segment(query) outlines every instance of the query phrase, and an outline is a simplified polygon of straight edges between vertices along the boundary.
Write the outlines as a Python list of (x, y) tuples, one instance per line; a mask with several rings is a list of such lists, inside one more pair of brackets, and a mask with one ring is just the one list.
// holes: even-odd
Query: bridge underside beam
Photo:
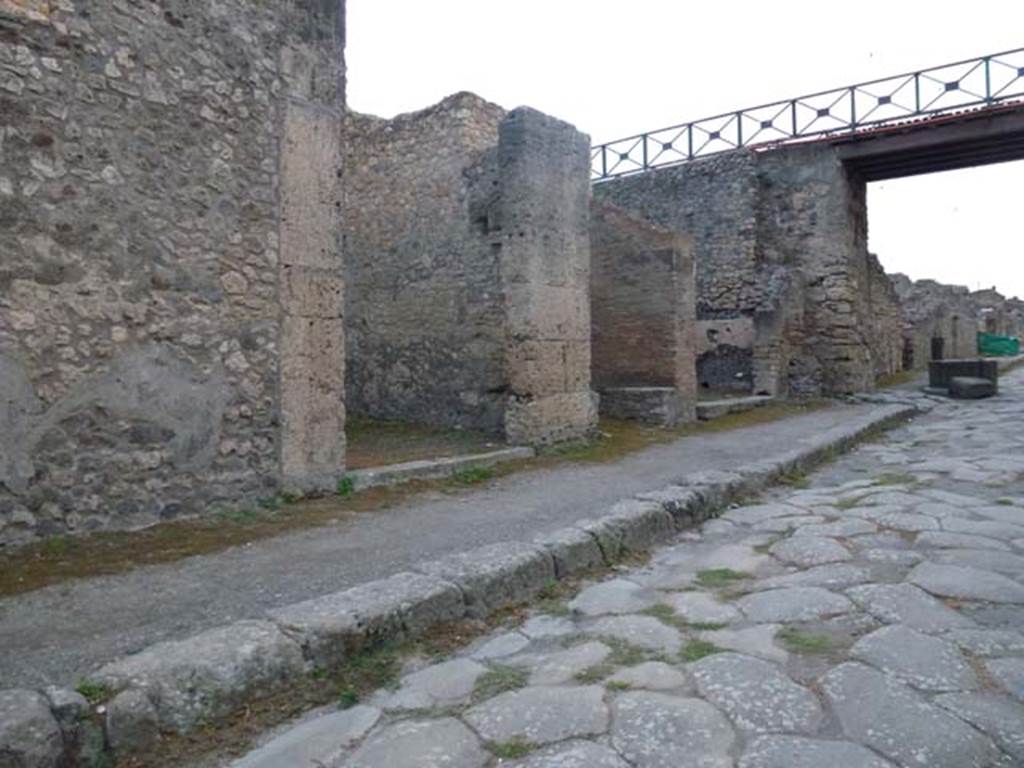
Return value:
[(860, 135), (835, 142), (839, 156), (847, 167), (864, 181), (874, 181), (1024, 159), (1024, 106), (984, 116), (972, 115), (959, 120), (941, 123), (911, 125), (898, 132), (888, 132), (866, 138)]

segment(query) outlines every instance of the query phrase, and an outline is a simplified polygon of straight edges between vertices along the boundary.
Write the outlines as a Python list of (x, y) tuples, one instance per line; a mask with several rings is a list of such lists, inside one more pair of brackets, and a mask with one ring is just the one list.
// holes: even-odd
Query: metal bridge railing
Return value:
[(596, 181), (679, 163), (720, 152), (760, 144), (782, 143), (797, 139), (852, 132), (921, 117), (979, 107), (989, 107), (1024, 97), (1024, 48), (994, 54), (731, 112), (592, 146), (592, 179)]

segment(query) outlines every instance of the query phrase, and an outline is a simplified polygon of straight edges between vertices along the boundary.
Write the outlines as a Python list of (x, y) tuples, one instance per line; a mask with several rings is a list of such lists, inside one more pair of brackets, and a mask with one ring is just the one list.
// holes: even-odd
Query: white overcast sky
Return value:
[[(572, 122), (599, 142), (749, 106), (1024, 46), (1024, 0), (989, 0), (973, 6), (947, 0), (861, 0), (857, 3), (645, 0), (348, 0), (349, 106), (355, 110), (387, 117), (425, 107), (456, 91), (470, 90), (507, 108), (525, 104)], [(869, 186), (870, 245), (888, 270), (979, 288), (994, 285), (1007, 294), (1024, 296), (1024, 246), (1018, 216), (1024, 215), (1024, 161), (879, 183)]]

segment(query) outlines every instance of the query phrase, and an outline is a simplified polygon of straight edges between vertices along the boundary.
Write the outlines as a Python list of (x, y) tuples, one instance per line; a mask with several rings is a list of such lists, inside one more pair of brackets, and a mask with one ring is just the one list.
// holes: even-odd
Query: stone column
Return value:
[(496, 213), (501, 232), (501, 272), (506, 304), (506, 363), (510, 398), (505, 413), (505, 431), (509, 441), (533, 443), (568, 439), (586, 434), (596, 426), (596, 399), (590, 389), (589, 224), (589, 138), (568, 124), (526, 107), (513, 110), (501, 124), (498, 149), (500, 197)]
[(279, 263), (279, 299), (281, 310), (279, 361), (281, 427), (280, 444), (280, 469), (283, 485), (303, 490), (332, 488), (345, 466), (345, 380), (343, 270), (341, 247), (341, 147), (345, 89), (344, 46), (344, 0), (291, 0), (294, 23), (287, 26), (288, 38), (281, 51), (280, 64), (285, 83), (279, 173), (280, 250)]

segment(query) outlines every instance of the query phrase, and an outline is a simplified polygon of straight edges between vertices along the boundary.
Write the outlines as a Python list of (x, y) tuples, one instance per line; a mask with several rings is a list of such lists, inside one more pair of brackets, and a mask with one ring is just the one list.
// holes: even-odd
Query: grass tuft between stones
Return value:
[(527, 683), (528, 677), (525, 671), (516, 668), (502, 665), (496, 665), (478, 677), (474, 687), (473, 698), (478, 701), (490, 698), (499, 694), (524, 687)]
[(478, 466), (476, 467), (470, 467), (457, 471), (452, 474), (452, 479), (456, 484), (464, 486), (469, 486), (481, 484), (491, 480), (495, 477), (495, 473), (494, 468)]
[(779, 630), (775, 637), (791, 652), (811, 654), (818, 653), (826, 653), (832, 650), (835, 644), (832, 639), (826, 635), (806, 632), (796, 628), (787, 626)]
[(79, 680), (75, 687), (76, 692), (82, 695), (92, 706), (103, 702), (111, 698), (113, 692), (109, 687), (102, 683), (85, 678)]
[(491, 753), (500, 759), (515, 759), (525, 757), (537, 748), (538, 745), (518, 737), (516, 738), (502, 742), (487, 742), (486, 747)]
[(605, 687), (609, 690), (618, 692), (630, 690), (633, 687), (627, 682), (619, 680), (610, 680), (605, 683)]
[(906, 473), (884, 473), (874, 479), (874, 486), (904, 485), (909, 485), (916, 484), (917, 481), (914, 475)]
[(751, 578), (751, 574), (746, 572), (738, 571), (728, 568), (718, 568), (699, 571), (696, 575), (698, 583), (702, 586), (712, 588), (728, 585), (736, 581)]
[(680, 659), (684, 662), (694, 662), (713, 654), (724, 652), (725, 649), (721, 648), (710, 642), (697, 639), (687, 641), (680, 652)]

